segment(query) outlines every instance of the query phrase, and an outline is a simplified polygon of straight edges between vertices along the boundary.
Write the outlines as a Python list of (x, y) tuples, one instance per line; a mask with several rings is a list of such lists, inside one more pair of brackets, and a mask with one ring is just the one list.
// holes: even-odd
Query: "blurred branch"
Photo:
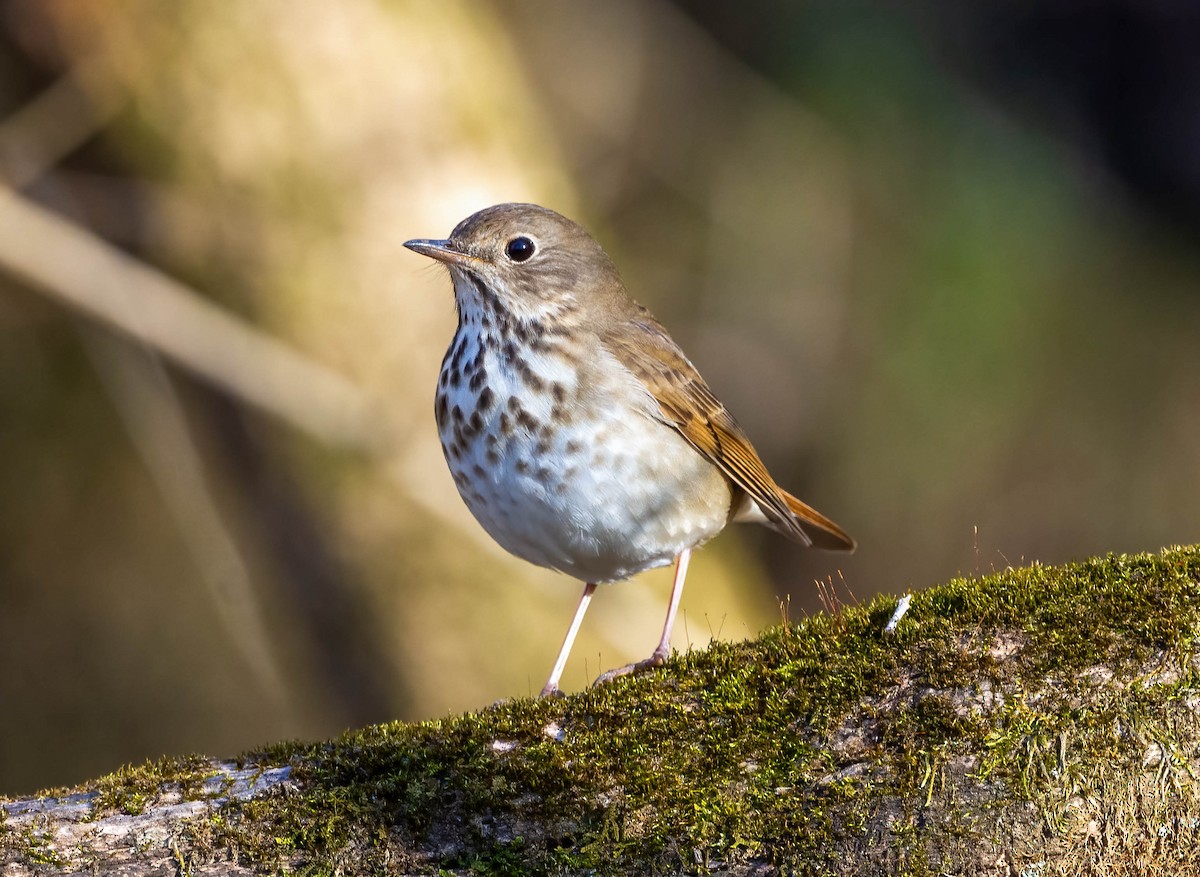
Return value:
[(281, 675), (243, 557), (208, 487), (198, 451), (192, 440), (178, 396), (157, 359), (89, 327), (84, 327), (83, 342), (158, 490), (196, 564), (220, 619), (274, 710), (285, 707), (286, 697)]
[(111, 86), (111, 78), (102, 74), (102, 58), (92, 57), (75, 65), (40, 94), (0, 121), (0, 168), (7, 183), (18, 190), (35, 181), (90, 138), (120, 110), (125, 101)]
[(187, 286), (113, 247), (87, 231), (7, 189), (0, 188), (0, 270), (43, 294), (142, 343), (227, 392), (331, 444), (360, 447), (377, 445), (381, 437), (378, 426), (370, 420), (367, 394), (346, 379), (209, 303)]

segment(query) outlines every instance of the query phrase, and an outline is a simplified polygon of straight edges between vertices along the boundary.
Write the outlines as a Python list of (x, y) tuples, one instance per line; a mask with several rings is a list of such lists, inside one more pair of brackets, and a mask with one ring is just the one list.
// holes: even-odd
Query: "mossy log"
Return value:
[(225, 763), (195, 756), (127, 769), (69, 792), (4, 804), (0, 835), (0, 874), (242, 874), (283, 871), (319, 874), (449, 873), (460, 874), (1191, 874), (1199, 873), (1200, 663), (1200, 547), (1051, 567), (1035, 565), (976, 579), (959, 579), (918, 594), (892, 636), (882, 632), (897, 602), (889, 597), (771, 629), (755, 640), (680, 655), (659, 671), (559, 700), (506, 702), (469, 715), (420, 724), (388, 724), (316, 744), (283, 743)]

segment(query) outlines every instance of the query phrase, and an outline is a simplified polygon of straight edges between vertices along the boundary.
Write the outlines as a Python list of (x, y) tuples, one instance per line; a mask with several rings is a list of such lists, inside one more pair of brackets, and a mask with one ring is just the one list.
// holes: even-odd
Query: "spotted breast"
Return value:
[[(483, 528), (506, 550), (531, 562), (595, 583), (618, 581), (641, 571), (671, 563), (682, 550), (716, 536), (729, 520), (733, 493), (726, 478), (656, 416), (657, 405), (646, 389), (597, 342), (586, 358), (570, 352), (581, 330), (548, 333), (541, 321), (532, 321), (517, 330), (485, 303), (475, 289), (460, 293), (460, 326), (443, 361), (434, 405), (442, 448), (460, 495)], [(558, 314), (556, 324), (563, 325), (568, 315)]]

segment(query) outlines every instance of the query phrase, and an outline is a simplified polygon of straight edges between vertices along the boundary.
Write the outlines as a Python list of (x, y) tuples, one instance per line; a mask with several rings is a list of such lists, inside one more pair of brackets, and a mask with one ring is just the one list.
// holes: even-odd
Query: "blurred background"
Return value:
[[(700, 647), (819, 609), (821, 587), (845, 603), (1035, 560), (1049, 563), (1196, 541), (1200, 510), (1200, 19), (1191, 3), (975, 4), (636, 2), (419, 2), (287, 0), (0, 0), (0, 795), (71, 783), (162, 753), (228, 754), (283, 737), (319, 738), (373, 721), (430, 718), (539, 691), (578, 596), (577, 583), (506, 557), (467, 514), (442, 461), (431, 413), (435, 378), (455, 321), (446, 274), (400, 246), (409, 237), (443, 237), (466, 214), (500, 200), (535, 200), (583, 221), (613, 255), (634, 295), (656, 312), (746, 428), (779, 481), (846, 527), (861, 544), (854, 557), (807, 552), (760, 528), (733, 528), (694, 561), (674, 645)], [(669, 569), (599, 593), (564, 679), (568, 689), (651, 650), (665, 610)]]

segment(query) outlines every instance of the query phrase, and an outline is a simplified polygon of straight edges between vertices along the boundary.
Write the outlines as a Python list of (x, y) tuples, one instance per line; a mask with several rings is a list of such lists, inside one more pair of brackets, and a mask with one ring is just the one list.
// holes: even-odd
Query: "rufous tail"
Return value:
[(853, 552), (857, 546), (855, 540), (834, 522), (800, 500), (781, 489), (783, 495), (790, 510), (798, 520), (804, 533), (810, 538), (813, 547), (828, 550)]

